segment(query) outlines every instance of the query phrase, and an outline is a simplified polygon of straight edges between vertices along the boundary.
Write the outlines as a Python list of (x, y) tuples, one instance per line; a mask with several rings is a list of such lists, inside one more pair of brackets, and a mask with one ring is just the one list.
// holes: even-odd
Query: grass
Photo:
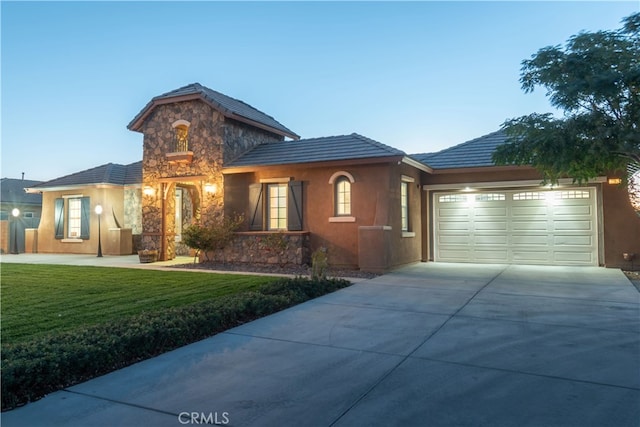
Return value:
[(192, 272), (159, 271), (117, 268), (26, 264), (1, 264), (1, 334), (3, 345), (26, 341), (52, 333), (62, 332), (125, 318), (140, 313), (184, 306), (197, 302), (216, 298), (222, 296), (256, 289), (261, 285), (272, 282), (274, 278), (268, 277)]

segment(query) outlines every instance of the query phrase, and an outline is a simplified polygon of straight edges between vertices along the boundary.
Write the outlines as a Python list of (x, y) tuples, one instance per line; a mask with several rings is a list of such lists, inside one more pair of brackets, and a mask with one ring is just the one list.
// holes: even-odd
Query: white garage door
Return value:
[(596, 212), (596, 194), (594, 188), (579, 188), (568, 190), (519, 190), (461, 193), (434, 193), (434, 257), (437, 262), (511, 263), (559, 265), (598, 265), (597, 223)]

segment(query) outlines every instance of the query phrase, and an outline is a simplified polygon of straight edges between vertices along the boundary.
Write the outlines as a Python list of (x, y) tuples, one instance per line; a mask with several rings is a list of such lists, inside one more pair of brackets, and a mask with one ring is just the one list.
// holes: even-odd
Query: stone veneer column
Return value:
[[(193, 199), (199, 201), (198, 206), (194, 206), (193, 221), (205, 224), (217, 217), (224, 215), (224, 182), (222, 172), (223, 163), (231, 161), (257, 145), (268, 142), (281, 141), (284, 137), (240, 122), (225, 118), (220, 112), (201, 100), (194, 100), (158, 105), (140, 128), (144, 136), (142, 172), (143, 176), (142, 217), (142, 248), (162, 250), (161, 259), (171, 259), (175, 257), (175, 186), (181, 184), (189, 185), (198, 190)], [(179, 120), (189, 122), (188, 137), (189, 150), (194, 154), (191, 163), (171, 163), (167, 157), (167, 153), (173, 153), (176, 131), (171, 125)], [(216, 190), (215, 194), (205, 192), (206, 184), (215, 186)]]

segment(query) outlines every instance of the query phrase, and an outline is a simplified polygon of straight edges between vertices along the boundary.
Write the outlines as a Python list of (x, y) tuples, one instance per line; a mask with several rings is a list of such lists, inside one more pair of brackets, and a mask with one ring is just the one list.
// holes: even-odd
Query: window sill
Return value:
[(403, 231), (402, 233), (402, 237), (405, 238), (413, 238), (417, 235), (416, 234), (415, 232), (411, 232)]
[(62, 244), (63, 243), (81, 243), (85, 240), (81, 239), (71, 238), (61, 239)]
[(339, 216), (335, 217), (329, 217), (329, 222), (332, 223), (339, 223), (356, 222), (356, 218), (352, 216)]

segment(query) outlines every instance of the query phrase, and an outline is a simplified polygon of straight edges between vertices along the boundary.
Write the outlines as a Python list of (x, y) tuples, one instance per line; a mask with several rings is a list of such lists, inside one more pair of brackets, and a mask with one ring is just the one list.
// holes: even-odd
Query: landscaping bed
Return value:
[[(188, 301), (172, 305), (170, 296), (152, 308), (95, 322), (75, 321), (72, 327), (62, 327), (43, 333), (34, 333), (29, 337), (24, 334), (9, 340), (4, 339), (5, 331), (11, 337), (11, 328), (4, 322), (5, 308), (12, 304), (11, 291), (5, 292), (15, 286), (15, 275), (20, 269), (3, 264), (2, 303), (3, 308), (2, 379), (2, 411), (7, 410), (40, 398), (47, 394), (208, 337), (220, 332), (347, 286), (349, 281), (336, 279), (311, 280), (306, 278), (269, 278), (252, 276), (257, 282), (250, 282), (238, 292), (224, 292), (206, 297), (200, 296), (198, 301)], [(111, 272), (133, 280), (129, 285), (134, 298), (141, 298), (135, 291), (135, 273), (147, 278), (146, 273), (157, 273), (156, 279), (170, 272), (153, 272), (136, 270), (64, 266), (70, 269), (78, 269), (86, 275), (96, 268), (102, 276), (108, 277)], [(224, 281), (233, 279), (224, 275), (207, 275), (185, 272), (172, 272), (187, 281), (196, 279), (188, 276), (197, 276), (202, 280), (210, 280), (212, 288), (224, 287)], [(103, 300), (108, 290), (96, 288), (88, 278), (84, 283), (84, 294), (93, 294), (94, 300)], [(47, 311), (47, 277), (43, 276), (40, 285), (43, 291), (36, 308)], [(57, 266), (28, 266), (46, 270)], [(19, 279), (28, 281), (28, 272)], [(112, 298), (113, 311), (119, 311)], [(33, 276), (34, 270), (25, 268)], [(71, 288), (78, 286), (69, 282)], [(161, 282), (155, 286), (163, 287)], [(85, 311), (91, 311), (90, 305)]]
[[(298, 276), (311, 276), (311, 267), (306, 265), (287, 265), (281, 266), (277, 264), (243, 263), (238, 263), (226, 262), (228, 263), (206, 261), (207, 262), (172, 265), (172, 267), (179, 267), (189, 269), (203, 269), (221, 271), (248, 272), (272, 274), (282, 274)], [(379, 276), (379, 274), (352, 269), (344, 269), (332, 267), (328, 267), (327, 272), (327, 276), (332, 277), (357, 278), (369, 279), (374, 278)]]

